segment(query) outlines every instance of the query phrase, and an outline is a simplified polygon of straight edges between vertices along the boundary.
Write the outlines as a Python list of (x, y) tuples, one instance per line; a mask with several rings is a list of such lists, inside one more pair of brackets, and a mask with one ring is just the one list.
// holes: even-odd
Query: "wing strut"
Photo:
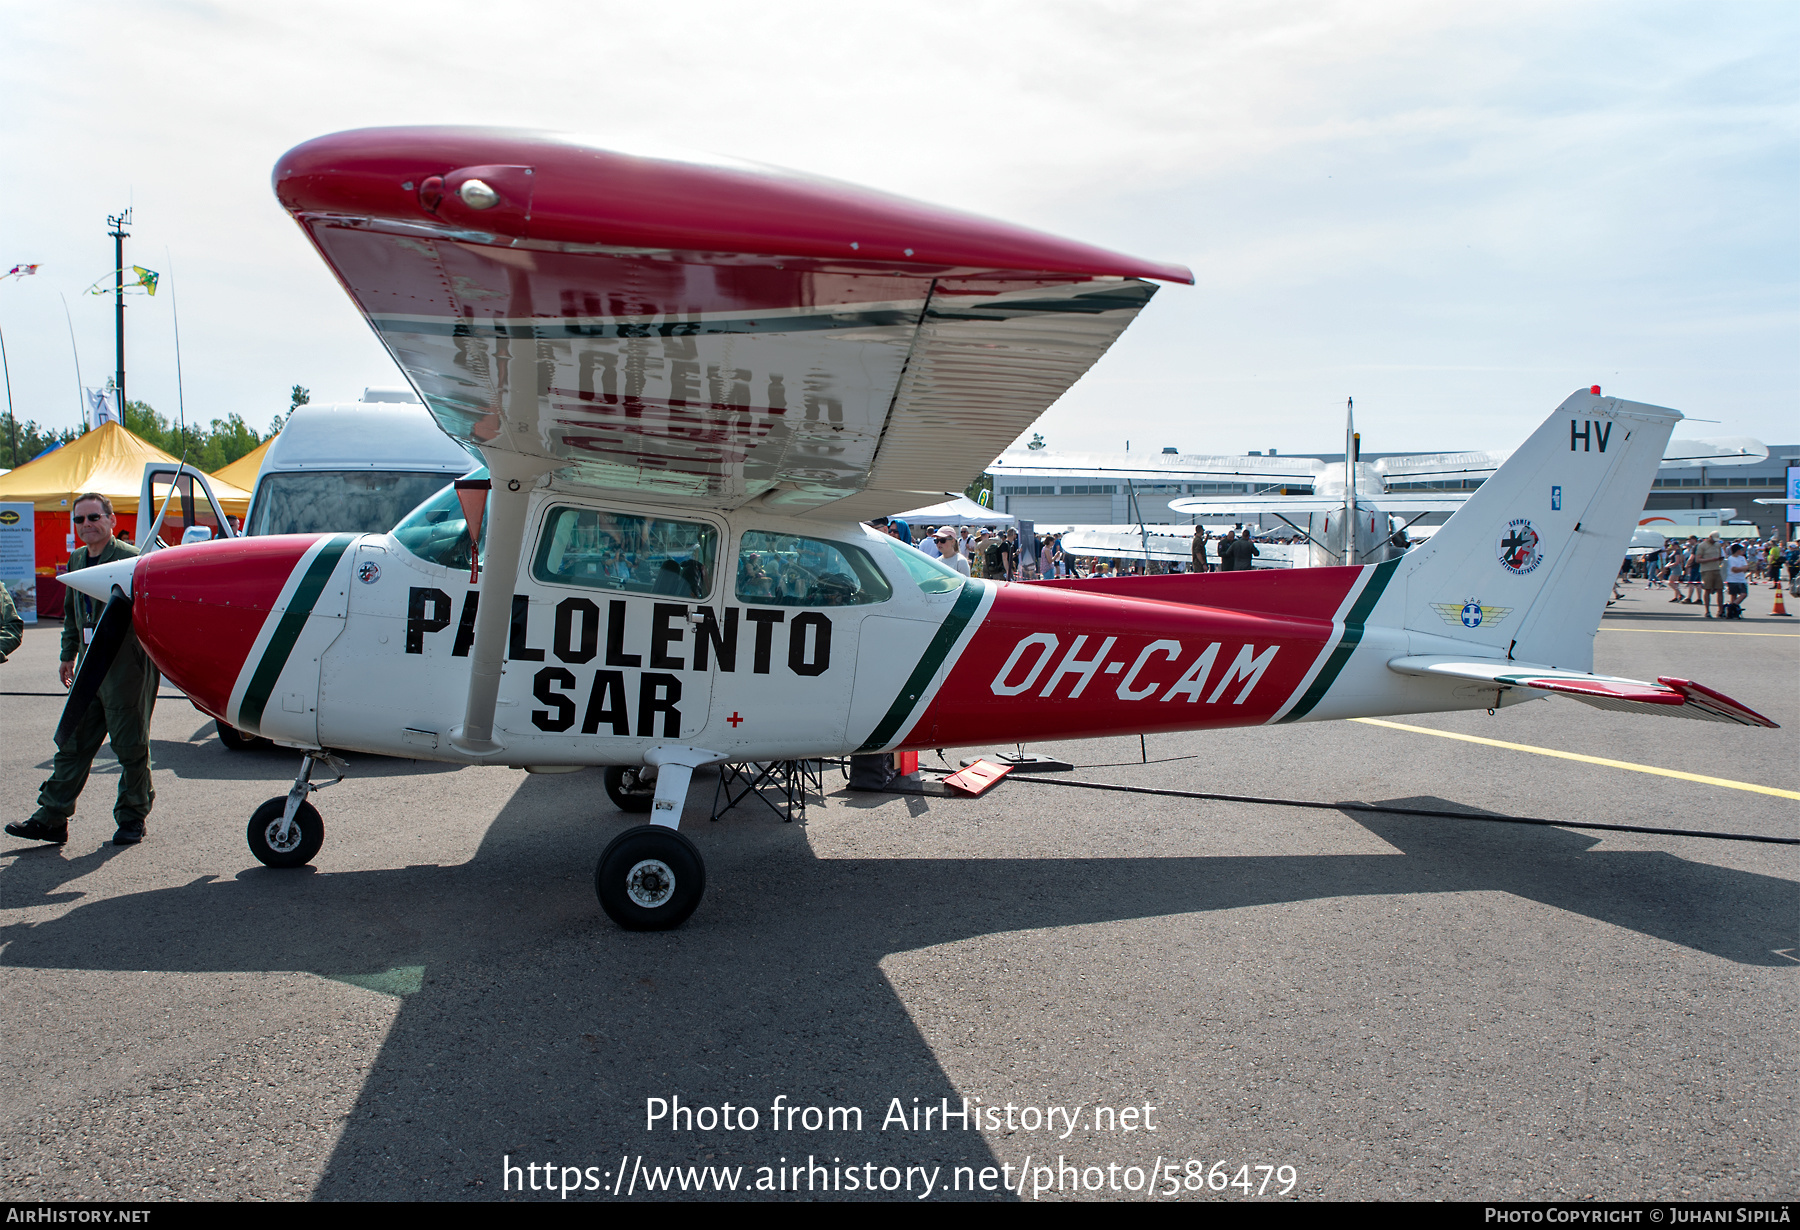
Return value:
[(463, 723), (449, 732), (450, 745), (470, 756), (489, 757), (503, 750), (503, 745), (493, 739), (493, 722), (510, 624), (513, 592), (516, 585), (530, 491), (540, 477), (564, 463), (497, 449), (483, 448), (492, 486), (487, 505), (487, 558), (481, 567), (480, 598), (477, 606), (466, 709)]

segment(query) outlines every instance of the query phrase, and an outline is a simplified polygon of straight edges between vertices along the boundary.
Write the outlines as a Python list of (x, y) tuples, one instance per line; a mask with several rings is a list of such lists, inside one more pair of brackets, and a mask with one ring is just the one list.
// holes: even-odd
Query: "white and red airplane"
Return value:
[[(572, 137), (431, 127), (354, 131), (303, 143), (279, 160), (274, 189), (450, 434), (483, 457), (486, 469), (433, 497), (389, 534), (276, 536), (173, 548), (65, 578), (110, 602), (70, 705), (95, 684), (128, 625), (169, 679), (220, 722), (306, 752), (294, 789), (257, 810), (248, 837), (256, 857), (277, 867), (308, 862), (324, 838), (309, 776), (336, 749), (542, 770), (606, 765), (609, 794), (653, 819), (610, 843), (595, 873), (600, 903), (625, 928), (671, 928), (694, 910), (705, 882), (700, 852), (678, 827), (692, 772), (703, 765), (1493, 707), (1555, 694), (1607, 708), (1767, 726), (1773, 722), (1688, 680), (1633, 681), (1590, 673), (1597, 620), (1678, 412), (1581, 391), (1570, 397), (1424, 547), (1378, 566), (1015, 584), (972, 581), (861, 523), (960, 490), (1104, 352), (1164, 281), (1192, 282), (1186, 271), (847, 186), (752, 165), (619, 154)], [(1601, 447), (1571, 448), (1571, 423)]]

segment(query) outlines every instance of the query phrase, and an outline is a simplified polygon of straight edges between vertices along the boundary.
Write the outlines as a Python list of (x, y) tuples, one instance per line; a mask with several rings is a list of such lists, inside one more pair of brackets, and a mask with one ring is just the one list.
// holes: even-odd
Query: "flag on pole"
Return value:
[(84, 388), (86, 404), (84, 418), (89, 429), (97, 428), (107, 422), (123, 422), (118, 410), (117, 390), (111, 386), (103, 388)]

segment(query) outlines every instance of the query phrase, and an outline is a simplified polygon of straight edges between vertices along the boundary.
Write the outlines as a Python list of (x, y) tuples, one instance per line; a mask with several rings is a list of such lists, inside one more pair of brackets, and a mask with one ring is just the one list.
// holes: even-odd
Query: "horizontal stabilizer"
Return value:
[(1397, 673), (1427, 678), (1467, 680), (1495, 685), (1498, 689), (1525, 688), (1555, 693), (1599, 708), (1774, 728), (1777, 723), (1714, 690), (1688, 680), (1660, 676), (1655, 683), (1503, 660), (1415, 656), (1392, 659), (1387, 665)]

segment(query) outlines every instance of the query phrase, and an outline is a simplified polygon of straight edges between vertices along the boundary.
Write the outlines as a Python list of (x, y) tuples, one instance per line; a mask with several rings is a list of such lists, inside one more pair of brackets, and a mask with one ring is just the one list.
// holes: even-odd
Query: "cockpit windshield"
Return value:
[[(464, 512), (453, 485), (446, 485), (404, 517), (391, 533), (402, 547), (421, 559), (441, 566), (466, 570), (470, 568), (469, 543)], [(474, 479), (487, 478), (488, 471), (481, 467), (466, 477)], [(481, 532), (481, 541), (485, 554), (485, 517)]]

